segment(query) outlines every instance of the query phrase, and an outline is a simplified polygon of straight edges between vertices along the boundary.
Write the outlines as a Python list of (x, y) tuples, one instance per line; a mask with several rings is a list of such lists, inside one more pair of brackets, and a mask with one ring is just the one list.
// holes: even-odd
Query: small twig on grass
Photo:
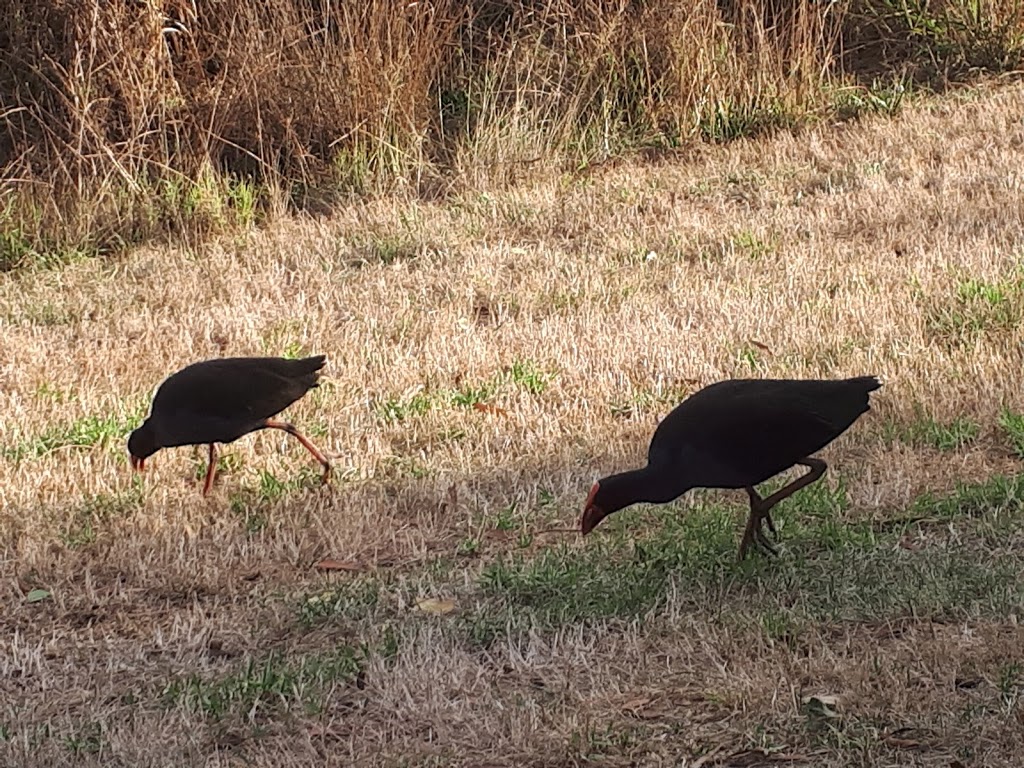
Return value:
[(534, 532), (534, 535), (539, 535), (551, 533), (572, 533), (579, 534), (579, 528), (549, 528), (540, 530)]

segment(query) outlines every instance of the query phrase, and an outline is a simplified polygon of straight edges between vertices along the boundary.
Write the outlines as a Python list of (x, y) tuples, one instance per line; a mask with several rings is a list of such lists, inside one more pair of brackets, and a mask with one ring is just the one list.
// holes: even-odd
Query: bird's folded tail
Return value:
[(851, 378), (847, 380), (848, 383), (855, 386), (859, 389), (861, 389), (866, 393), (874, 391), (882, 387), (882, 383), (878, 377), (873, 376), (863, 376)]
[(310, 388), (318, 386), (319, 371), (324, 365), (326, 361), (326, 355), (319, 355), (291, 361), (294, 377), (299, 379)]

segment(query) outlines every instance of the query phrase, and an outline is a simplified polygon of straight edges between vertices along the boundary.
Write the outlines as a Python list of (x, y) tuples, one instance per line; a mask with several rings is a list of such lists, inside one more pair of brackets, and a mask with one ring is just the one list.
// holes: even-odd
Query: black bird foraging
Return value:
[(331, 468), (328, 459), (290, 423), (274, 420), (274, 416), (305, 395), (308, 390), (318, 386), (319, 372), (326, 360), (324, 354), (302, 359), (290, 359), (270, 357), (247, 357), (215, 359), (194, 363), (171, 375), (159, 387), (154, 397), (150, 415), (129, 437), (127, 445), (133, 469), (142, 472), (146, 459), (160, 449), (185, 445), (209, 444), (209, 463), (202, 494), (207, 495), (212, 485), (216, 468), (216, 443), (230, 443), (251, 432), (269, 428), (282, 430), (296, 437), (323, 467), (322, 481), (327, 483)]
[[(649, 445), (647, 466), (602, 478), (592, 486), (581, 520), (581, 533), (587, 535), (607, 516), (636, 503), (668, 503), (693, 488), (746, 489), (750, 502), (750, 514), (739, 548), (739, 560), (745, 557), (752, 543), (772, 554), (778, 554), (763, 532), (764, 522), (775, 533), (770, 511), (774, 505), (820, 478), (827, 468), (826, 462), (811, 456), (841, 435), (869, 408), (869, 393), (882, 387), (876, 376), (864, 376), (840, 380), (728, 380), (709, 385), (683, 401), (660, 422)], [(755, 486), (796, 465), (807, 467), (810, 471), (764, 499), (756, 492)]]

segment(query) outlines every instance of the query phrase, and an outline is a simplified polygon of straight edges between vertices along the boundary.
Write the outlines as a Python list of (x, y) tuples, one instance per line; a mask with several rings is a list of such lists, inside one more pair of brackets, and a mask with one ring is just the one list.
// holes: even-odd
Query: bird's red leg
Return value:
[(214, 443), (209, 443), (209, 464), (204, 483), (203, 492), (203, 496), (207, 496), (212, 486), (216, 470), (216, 452)]
[(776, 550), (768, 541), (761, 527), (763, 521), (767, 522), (772, 533), (777, 533), (770, 517), (770, 508), (794, 493), (819, 479), (828, 467), (824, 461), (814, 458), (806, 458), (796, 463), (809, 468), (809, 472), (763, 500), (751, 486), (746, 489), (750, 498), (751, 510), (746, 529), (740, 545), (739, 554), (740, 561), (744, 558), (751, 543), (755, 543), (773, 554), (777, 554)]
[(331, 464), (323, 453), (298, 431), (293, 424), (267, 419), (264, 423), (264, 428), (280, 429), (295, 437), (317, 460), (322, 466), (324, 470), (322, 477), (322, 482), (327, 484), (331, 470)]
[(806, 458), (795, 463), (809, 468), (809, 472), (774, 493), (762, 501), (766, 511), (794, 493), (819, 479), (827, 469), (827, 465), (824, 461), (814, 458)]

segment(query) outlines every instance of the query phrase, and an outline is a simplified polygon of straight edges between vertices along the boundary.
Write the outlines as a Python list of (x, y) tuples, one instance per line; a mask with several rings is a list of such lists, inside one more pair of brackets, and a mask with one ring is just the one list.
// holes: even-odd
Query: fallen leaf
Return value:
[(328, 558), (317, 563), (315, 567), (320, 570), (329, 571), (342, 571), (355, 572), (364, 570), (364, 566), (357, 561), (346, 561)]
[(811, 714), (833, 719), (840, 717), (837, 711), (838, 705), (838, 699), (835, 695), (821, 694), (815, 694), (803, 697), (802, 702)]
[(750, 339), (749, 343), (761, 350), (771, 355), (772, 351), (770, 347), (754, 339)]
[(508, 412), (504, 408), (487, 403), (475, 402), (473, 405), (474, 409), (480, 412), (503, 416), (507, 416)]
[(26, 598), (27, 602), (32, 603), (39, 602), (48, 598), (51, 596), (51, 592), (44, 589), (35, 589), (28, 592)]
[(424, 598), (417, 600), (416, 605), (419, 610), (429, 614), (443, 615), (452, 612), (455, 608), (455, 604), (453, 600), (447, 599)]

